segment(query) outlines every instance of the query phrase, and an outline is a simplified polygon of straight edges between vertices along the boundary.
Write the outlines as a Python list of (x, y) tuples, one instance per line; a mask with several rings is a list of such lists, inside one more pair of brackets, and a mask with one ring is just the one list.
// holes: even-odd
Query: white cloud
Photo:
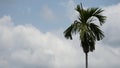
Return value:
[(57, 16), (56, 15), (54, 11), (49, 7), (46, 5), (44, 6), (43, 6), (40, 12), (41, 17), (46, 20), (51, 21), (55, 20)]
[[(49, 68), (54, 68), (69, 67), (69, 64), (72, 67), (76, 66), (78, 63), (77, 57), (76, 54), (77, 51), (73, 48), (72, 47), (67, 41), (65, 42), (61, 39), (59, 38), (55, 35), (50, 32), (44, 33), (40, 31), (34, 27), (29, 25), (23, 25), (13, 26), (9, 26), (9, 27), (4, 25), (4, 29), (3, 27), (0, 27), (1, 31), (0, 34), (0, 55), (1, 55), (0, 59), (4, 59), (7, 61), (5, 62), (9, 64), (5, 66), (7, 66), (11, 68), (25, 68), (30, 66), (32, 68), (36, 67)], [(1, 60), (1, 62), (0, 66), (3, 66), (3, 60)], [(6, 67), (2, 67), (4, 68)], [(8, 22), (9, 24), (9, 21)]]
[[(64, 39), (63, 36), (57, 35), (55, 33), (51, 32), (45, 32), (47, 33), (42, 32), (33, 26), (31, 25), (22, 25), (12, 26), (7, 24), (11, 24), (12, 21), (10, 16), (4, 16), (0, 19), (0, 23), (2, 23), (6, 22), (6, 24), (0, 24), (0, 67), (3, 68), (71, 68), (83, 68), (85, 65), (84, 54), (82, 50), (79, 45), (79, 39), (74, 39), (73, 41), (69, 41)], [(116, 48), (109, 46), (108, 42), (104, 43), (102, 42), (100, 42), (96, 44), (96, 49), (93, 53), (89, 53), (89, 67), (92, 68), (120, 68), (120, 64), (119, 66), (120, 61), (118, 61), (120, 56), (119, 51), (120, 53), (120, 47)], [(116, 12), (107, 15), (107, 7), (106, 8), (105, 14), (106, 14), (108, 18), (108, 19), (104, 27), (105, 33), (109, 32), (110, 35), (105, 38), (107, 38), (111, 39), (115, 37), (114, 34), (116, 35), (116, 33), (111, 33), (113, 32), (115, 28), (114, 28), (109, 31), (108, 32), (109, 28), (110, 28), (114, 26), (111, 21), (117, 20), (117, 24), (119, 21), (119, 19), (114, 17), (114, 15)], [(116, 28), (119, 28), (119, 26), (115, 24)], [(113, 9), (117, 11), (118, 10), (110, 7), (109, 8)], [(110, 37), (111, 35), (112, 34), (113, 37)], [(119, 36), (118, 38), (117, 42), (119, 40)], [(116, 7), (118, 6), (120, 5), (116, 5)], [(114, 41), (111, 42), (115, 43)], [(116, 13), (119, 14), (119, 12)], [(111, 24), (108, 23), (110, 22)], [(119, 32), (117, 29), (116, 30)], [(106, 41), (108, 40), (103, 40)]]
[(119, 46), (120, 42), (120, 38), (119, 33), (120, 33), (120, 29), (119, 24), (120, 26), (120, 19), (119, 21), (120, 15), (120, 11), (119, 13), (120, 9), (119, 6), (120, 8), (120, 2), (119, 4), (106, 7), (105, 8), (105, 12), (104, 13), (107, 17), (107, 19), (106, 24), (105, 22), (103, 29), (104, 27), (106, 37), (104, 41), (106, 41), (104, 43), (108, 44), (114, 47)]
[(0, 25), (8, 25), (12, 24), (11, 17), (6, 15), (5, 15), (1, 18), (0, 19)]

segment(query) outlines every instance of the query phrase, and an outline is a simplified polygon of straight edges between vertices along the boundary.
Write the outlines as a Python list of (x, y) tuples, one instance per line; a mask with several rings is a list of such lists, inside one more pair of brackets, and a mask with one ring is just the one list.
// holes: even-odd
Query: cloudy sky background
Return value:
[(63, 35), (63, 31), (76, 19), (76, 13), (74, 9), (76, 5), (82, 2), (85, 7), (100, 7), (104, 9), (105, 10), (103, 14), (107, 16), (107, 20), (105, 24), (101, 27), (104, 32), (105, 36), (105, 38), (101, 41), (96, 43), (96, 49), (93, 53), (89, 53), (89, 68), (120, 68), (120, 44), (120, 25), (120, 1), (118, 0), (0, 0), (0, 68), (84, 68), (85, 66), (84, 54), (81, 47), (80, 48), (79, 40), (76, 35), (75, 37), (74, 35), (74, 40), (66, 40)]

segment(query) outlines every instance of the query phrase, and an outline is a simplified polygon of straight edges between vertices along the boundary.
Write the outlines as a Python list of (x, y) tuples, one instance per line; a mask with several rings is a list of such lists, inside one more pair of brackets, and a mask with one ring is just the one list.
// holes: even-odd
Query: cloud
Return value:
[(55, 20), (57, 16), (56, 15), (54, 11), (49, 7), (46, 5), (44, 6), (43, 6), (40, 12), (41, 17), (46, 20), (51, 21)]
[(8, 25), (12, 24), (11, 17), (6, 15), (5, 15), (1, 18), (0, 19), (0, 25)]
[(120, 8), (120, 2), (119, 4), (110, 6), (104, 8), (105, 10), (104, 14), (107, 16), (107, 20), (103, 27), (105, 31), (103, 32), (105, 32), (105, 36), (106, 36), (104, 40), (103, 41), (105, 44), (110, 45), (114, 47), (118, 47), (120, 43), (120, 39), (119, 32), (120, 34), (120, 29), (119, 24), (120, 26), (120, 19), (119, 21), (120, 15), (120, 11), (119, 13), (120, 9), (119, 6)]
[[(35, 27), (31, 25), (14, 25), (11, 16), (6, 16), (6, 15), (1, 18), (0, 19), (0, 68), (71, 68), (83, 68), (85, 65), (85, 57), (81, 47), (80, 48), (79, 39), (75, 39), (71, 41), (64, 39), (64, 37), (55, 33), (53, 32), (43, 32)], [(111, 32), (114, 32), (114, 29), (116, 30), (119, 32), (118, 28), (119, 28), (118, 24), (119, 20), (119, 17), (115, 18), (117, 16), (114, 16), (115, 13), (119, 14), (119, 12), (117, 12), (117, 9), (113, 9), (118, 6), (119, 6), (119, 4), (115, 6), (112, 8), (114, 6), (106, 7), (105, 10), (105, 16), (106, 14), (108, 18), (106, 23), (103, 27), (103, 28), (105, 31), (106, 37), (107, 40), (104, 40), (104, 42), (97, 42), (96, 45), (96, 49), (93, 53), (89, 53), (89, 67), (92, 68), (120, 68), (120, 64), (119, 66), (120, 61), (118, 61), (120, 56), (119, 51), (120, 53), (120, 47), (115, 48), (111, 47), (108, 41), (114, 38), (117, 39), (114, 37), (118, 34)], [(112, 9), (116, 10), (116, 12), (114, 13), (108, 11), (109, 8)], [(118, 23), (117, 25), (113, 24), (114, 20)], [(112, 43), (115, 44), (115, 40), (113, 40)], [(119, 39), (119, 35), (117, 38), (118, 38), (116, 41), (120, 40)], [(115, 27), (116, 25), (116, 28), (112, 28)], [(107, 30), (112, 29), (109, 31)], [(62, 33), (62, 32), (63, 31), (59, 32)], [(113, 37), (110, 36), (112, 35)]]
[[(4, 27), (0, 27), (1, 30), (0, 35), (0, 67), (5, 68), (6, 68), (6, 65), (9, 68), (42, 68), (54, 68), (69, 67), (70, 64), (70, 67), (73, 67), (77, 65), (79, 61), (77, 59), (76, 52), (77, 52), (66, 40), (66, 42), (50, 32), (48, 32), (44, 33), (39, 30), (38, 29), (31, 25), (25, 25), (9, 26), (5, 26), (4, 24)], [(4, 16), (3, 18), (0, 19), (0, 20), (5, 19), (6, 21), (6, 22), (10, 23), (9, 20), (7, 21)], [(75, 63), (76, 61), (76, 65)], [(72, 60), (69, 60), (70, 59)], [(5, 63), (7, 64), (4, 64)]]

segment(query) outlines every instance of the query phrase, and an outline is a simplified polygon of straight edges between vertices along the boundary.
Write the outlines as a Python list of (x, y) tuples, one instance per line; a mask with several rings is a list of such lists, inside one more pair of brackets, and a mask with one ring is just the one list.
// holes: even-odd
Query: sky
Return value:
[(120, 30), (120, 26), (119, 28), (120, 22), (120, 0), (0, 0), (0, 68), (84, 68), (85, 66), (85, 56), (79, 43), (79, 40), (78, 35), (74, 36), (73, 40), (69, 40), (65, 39), (63, 33), (66, 28), (71, 25), (75, 19), (76, 21), (77, 15), (77, 14), (75, 10), (76, 5), (82, 3), (85, 8), (94, 7), (99, 7), (103, 9), (105, 9), (104, 10), (103, 14), (108, 17), (107, 18), (106, 23), (100, 28), (104, 31), (105, 37), (102, 41), (96, 42), (96, 48), (94, 52), (90, 52), (88, 56), (89, 56), (89, 68), (120, 68), (120, 52), (120, 35), (119, 37)]

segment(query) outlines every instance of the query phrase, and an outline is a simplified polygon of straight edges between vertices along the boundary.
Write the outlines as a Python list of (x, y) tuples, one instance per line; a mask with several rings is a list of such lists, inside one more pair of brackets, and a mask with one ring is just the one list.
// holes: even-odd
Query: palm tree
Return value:
[(86, 61), (86, 68), (88, 68), (88, 52), (93, 52), (94, 49), (95, 51), (95, 42), (103, 39), (104, 35), (102, 31), (102, 29), (101, 31), (99, 25), (96, 25), (95, 23), (95, 19), (96, 21), (97, 19), (100, 24), (101, 25), (105, 23), (106, 17), (107, 16), (103, 16), (101, 13), (104, 11), (100, 8), (90, 8), (84, 9), (82, 6), (82, 4), (78, 5), (76, 5), (78, 6), (74, 9), (79, 13), (78, 20), (75, 20), (73, 24), (70, 24), (72, 25), (68, 27), (64, 32), (64, 34), (65, 38), (73, 40), (72, 39), (72, 35), (78, 33), (79, 33), (80, 43), (81, 41), (81, 46), (83, 49), (84, 54), (85, 52), (86, 59), (85, 57)]

